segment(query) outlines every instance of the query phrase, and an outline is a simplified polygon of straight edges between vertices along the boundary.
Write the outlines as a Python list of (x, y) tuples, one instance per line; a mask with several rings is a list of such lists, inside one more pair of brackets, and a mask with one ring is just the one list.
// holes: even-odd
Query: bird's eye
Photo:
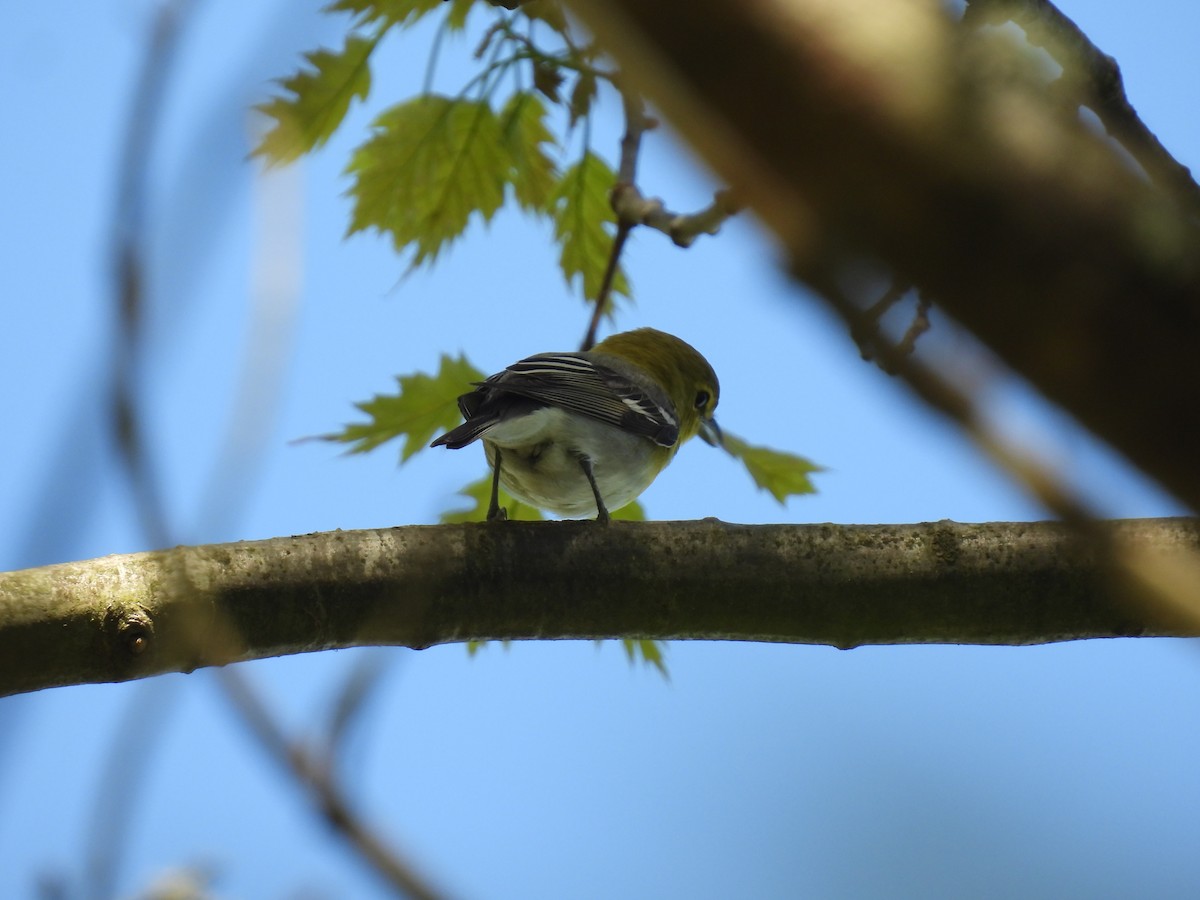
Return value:
[(710, 394), (706, 391), (701, 390), (696, 395), (694, 404), (697, 409), (702, 410), (706, 408), (710, 398)]

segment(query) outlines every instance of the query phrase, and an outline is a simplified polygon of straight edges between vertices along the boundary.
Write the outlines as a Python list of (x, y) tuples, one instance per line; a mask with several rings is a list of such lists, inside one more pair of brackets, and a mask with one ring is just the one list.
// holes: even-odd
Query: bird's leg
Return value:
[(582, 469), (588, 481), (594, 496), (598, 513), (596, 521), (606, 524), (611, 520), (594, 477), (591, 460), (585, 456), (581, 456), (578, 458)]
[(494, 449), (494, 468), (490, 501), (488, 512), (486, 517), (486, 521), (503, 521), (507, 519), (507, 511), (499, 506), (498, 497), (501, 463), (501, 450), (497, 445)]

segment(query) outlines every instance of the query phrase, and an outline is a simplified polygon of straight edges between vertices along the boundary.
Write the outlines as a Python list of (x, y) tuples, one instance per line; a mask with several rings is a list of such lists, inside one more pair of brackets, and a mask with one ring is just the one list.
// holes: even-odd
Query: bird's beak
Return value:
[(700, 424), (699, 435), (709, 446), (719, 447), (723, 447), (723, 435), (715, 419), (702, 419)]

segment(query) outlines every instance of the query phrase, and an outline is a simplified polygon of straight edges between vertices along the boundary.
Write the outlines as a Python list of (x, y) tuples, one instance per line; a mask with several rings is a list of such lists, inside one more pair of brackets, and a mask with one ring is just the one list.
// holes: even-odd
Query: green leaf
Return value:
[[(467, 652), (469, 658), (473, 658), (482, 650), (490, 644), (495, 642), (484, 640), (468, 640), (465, 645)], [(506, 651), (510, 649), (512, 644), (511, 640), (505, 639), (498, 642)]]
[[(467, 509), (443, 513), (440, 517), (440, 521), (445, 524), (450, 524), (479, 521), (484, 521), (490, 504), (492, 477), (490, 473), (484, 477), (462, 488), (458, 493), (474, 502)], [(543, 518), (538, 510), (511, 497), (502, 487), (499, 493), (499, 504), (505, 508), (510, 520), (518, 520), (535, 521)]]
[(447, 29), (452, 32), (461, 31), (465, 29), (468, 16), (474, 4), (474, 0), (451, 0), (450, 5), (450, 9), (447, 15), (446, 22)]
[(553, 194), (557, 176), (556, 165), (543, 148), (545, 144), (555, 145), (555, 138), (545, 124), (546, 108), (541, 99), (529, 92), (519, 92), (510, 97), (500, 115), (501, 129), (505, 146), (509, 152), (511, 165), (509, 176), (518, 203), (528, 211), (542, 211), (546, 209)]
[(751, 445), (728, 432), (724, 432), (722, 443), (725, 450), (731, 455), (741, 460), (758, 487), (769, 491), (782, 505), (789, 496), (815, 493), (816, 489), (808, 475), (825, 470), (822, 467), (801, 456), (764, 447)]
[[(598, 296), (613, 241), (605, 225), (615, 225), (615, 217), (608, 196), (615, 183), (616, 175), (601, 158), (588, 151), (578, 163), (566, 171), (556, 188), (552, 200), (554, 205), (555, 235), (561, 246), (560, 265), (569, 286), (579, 275), (582, 281), (584, 296), (593, 301)], [(630, 287), (623, 272), (619, 268), (614, 277), (612, 293), (630, 296)]]
[(495, 115), (487, 102), (425, 94), (383, 112), (373, 125), (373, 136), (355, 152), (347, 171), (354, 179), (349, 192), (354, 201), (349, 234), (372, 228), (390, 234), (397, 251), (415, 248), (411, 268), (433, 261), (444, 245), (461, 235), (474, 212), (488, 222), (502, 203), (512, 162)]
[(442, 5), (442, 0), (336, 0), (325, 8), (325, 12), (349, 12), (358, 17), (358, 23), (363, 24), (376, 21), (384, 21), (388, 26), (395, 25), (414, 24), (421, 18)]
[(278, 82), (287, 95), (275, 97), (255, 108), (275, 121), (251, 155), (264, 156), (272, 164), (285, 164), (324, 144), (342, 122), (352, 101), (365, 99), (370, 89), (371, 79), (368, 59), (378, 40), (351, 35), (339, 54), (324, 48), (304, 55), (311, 68), (302, 68), (293, 76)]
[(612, 520), (633, 521), (646, 521), (645, 511), (640, 502), (635, 500), (615, 511), (610, 512)]
[(326, 439), (352, 444), (349, 452), (358, 453), (367, 452), (394, 438), (404, 438), (400, 462), (406, 461), (427, 445), (436, 433), (456, 426), (462, 421), (456, 398), (469, 390), (472, 382), (482, 381), (485, 376), (461, 355), (456, 359), (443, 354), (438, 373), (433, 376), (422, 373), (398, 376), (399, 390), (396, 394), (376, 395), (372, 400), (357, 404), (357, 408), (371, 417), (369, 422), (349, 425), (339, 434), (326, 435)]
[(669, 674), (665, 664), (663, 649), (665, 645), (659, 641), (644, 639), (622, 639), (622, 644), (631, 665), (636, 663), (639, 657), (644, 664), (654, 666), (664, 678), (669, 681)]

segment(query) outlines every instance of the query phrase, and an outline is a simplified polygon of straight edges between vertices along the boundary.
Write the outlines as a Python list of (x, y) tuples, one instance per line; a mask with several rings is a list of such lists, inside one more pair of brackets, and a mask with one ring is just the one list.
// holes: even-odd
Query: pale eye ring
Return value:
[(710, 394), (706, 391), (702, 390), (697, 392), (694, 403), (696, 409), (701, 410), (706, 408), (710, 398)]

